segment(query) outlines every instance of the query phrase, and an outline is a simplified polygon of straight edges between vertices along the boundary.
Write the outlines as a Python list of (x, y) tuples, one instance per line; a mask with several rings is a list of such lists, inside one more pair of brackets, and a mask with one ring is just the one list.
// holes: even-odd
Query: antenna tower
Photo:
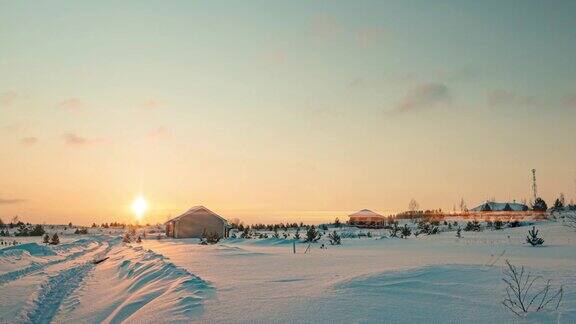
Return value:
[(534, 202), (538, 196), (537, 197), (537, 192), (536, 175), (536, 170), (534, 169), (532, 169), (532, 182), (533, 198)]

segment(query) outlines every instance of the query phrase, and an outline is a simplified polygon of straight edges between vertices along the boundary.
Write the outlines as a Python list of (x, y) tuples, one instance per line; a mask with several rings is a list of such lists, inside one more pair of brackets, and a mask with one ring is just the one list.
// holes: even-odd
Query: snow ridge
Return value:
[[(158, 320), (187, 320), (201, 312), (203, 298), (211, 295), (212, 288), (208, 283), (184, 269), (176, 266), (167, 260), (164, 256), (139, 247), (133, 247), (121, 252), (122, 260), (118, 259), (116, 268), (118, 281), (129, 283), (118, 294), (123, 297), (104, 321), (115, 323), (127, 320), (143, 321)], [(156, 308), (155, 312), (149, 314), (147, 305), (155, 305), (149, 308)]]

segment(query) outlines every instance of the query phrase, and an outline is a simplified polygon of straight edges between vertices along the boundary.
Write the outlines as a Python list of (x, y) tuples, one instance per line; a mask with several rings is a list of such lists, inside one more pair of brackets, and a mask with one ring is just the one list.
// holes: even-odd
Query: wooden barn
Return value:
[(180, 238), (201, 238), (206, 234), (216, 233), (221, 238), (228, 237), (229, 225), (227, 220), (203, 206), (197, 206), (190, 209), (181, 215), (171, 219), (165, 223), (167, 237)]

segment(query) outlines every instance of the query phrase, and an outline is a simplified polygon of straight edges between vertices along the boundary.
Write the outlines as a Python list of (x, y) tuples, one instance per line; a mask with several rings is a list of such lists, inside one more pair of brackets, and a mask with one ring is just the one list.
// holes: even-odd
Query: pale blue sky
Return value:
[(0, 184), (0, 200), (23, 199), (19, 203), (0, 204), (0, 215), (14, 213), (57, 220), (72, 217), (123, 218), (126, 202), (142, 187), (158, 218), (198, 203), (252, 220), (319, 219), (365, 207), (388, 213), (404, 210), (412, 196), (425, 208), (451, 208), (462, 196), (472, 205), (493, 196), (500, 200), (530, 198), (529, 169), (538, 168), (541, 193), (549, 201), (560, 193), (575, 197), (576, 159), (576, 18), (576, 1), (72, 1), (0, 1), (0, 149), (9, 153), (0, 159), (0, 172), (11, 175)]

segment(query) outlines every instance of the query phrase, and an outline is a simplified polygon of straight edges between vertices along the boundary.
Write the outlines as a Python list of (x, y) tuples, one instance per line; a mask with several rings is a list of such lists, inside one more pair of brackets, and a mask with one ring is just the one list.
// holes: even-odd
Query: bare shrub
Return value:
[(504, 278), (502, 279), (506, 284), (506, 296), (502, 302), (503, 305), (518, 316), (531, 312), (537, 312), (545, 309), (557, 310), (561, 302), (563, 295), (563, 289), (562, 285), (553, 295), (551, 289), (550, 280), (546, 281), (545, 285), (542, 289), (538, 290), (533, 286), (538, 280), (543, 280), (541, 276), (535, 276), (530, 273), (525, 271), (524, 266), (519, 268), (513, 265), (506, 259), (507, 266), (504, 270)]

